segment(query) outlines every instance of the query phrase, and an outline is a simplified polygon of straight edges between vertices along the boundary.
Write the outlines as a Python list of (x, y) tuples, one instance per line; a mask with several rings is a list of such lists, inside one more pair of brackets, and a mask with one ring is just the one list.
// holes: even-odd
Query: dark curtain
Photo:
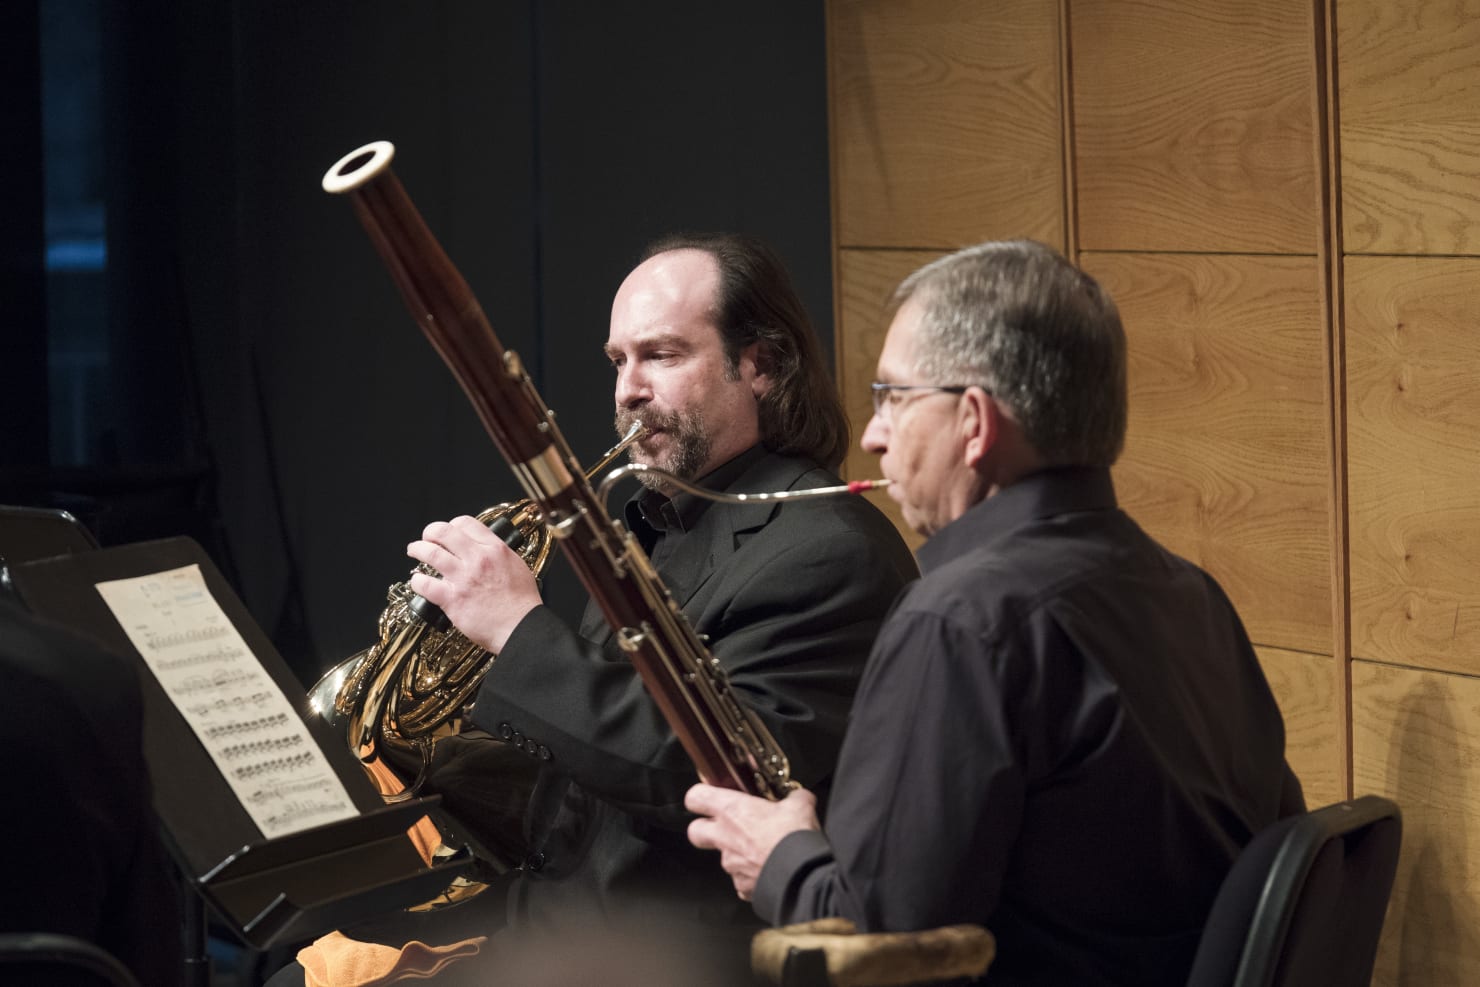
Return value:
[[(601, 352), (612, 294), (649, 239), (676, 229), (744, 229), (768, 238), (791, 265), (821, 332), (831, 338), (831, 287), (823, 5), (782, 0), (733, 6), (662, 2), (313, 0), (198, 4), (187, 0), (104, 0), (110, 328), (114, 408), (98, 464), (86, 480), (51, 470), (45, 495), (86, 484), (111, 507), (116, 541), (186, 532), (202, 541), (303, 680), (371, 642), (386, 587), (408, 571), (404, 548), (427, 522), (481, 509), (520, 491), (450, 376), (411, 320), (347, 204), (319, 189), (323, 172), (343, 154), (374, 138), (396, 143), (396, 171), (508, 347), (521, 352), (578, 456), (591, 460), (611, 443), (611, 372)], [(556, 564), (547, 575), (547, 597), (570, 615), (582, 604), (579, 586)]]

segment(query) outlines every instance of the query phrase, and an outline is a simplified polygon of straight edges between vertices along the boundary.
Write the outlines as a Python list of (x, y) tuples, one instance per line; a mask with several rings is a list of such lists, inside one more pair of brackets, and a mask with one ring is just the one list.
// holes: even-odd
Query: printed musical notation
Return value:
[(210, 592), (197, 565), (140, 577), (99, 583), (97, 589), (157, 679), (195, 733), (256, 825), (270, 838), (356, 815), (351, 799), (285, 695), (258, 661)]

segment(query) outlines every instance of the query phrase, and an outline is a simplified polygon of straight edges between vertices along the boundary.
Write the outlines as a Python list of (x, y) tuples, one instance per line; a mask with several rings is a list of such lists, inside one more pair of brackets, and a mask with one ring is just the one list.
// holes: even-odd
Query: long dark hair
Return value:
[(848, 421), (831, 371), (824, 362), (815, 331), (787, 271), (772, 250), (761, 239), (742, 233), (678, 233), (658, 239), (646, 248), (642, 260), (677, 249), (701, 249), (715, 258), (720, 269), (720, 286), (714, 316), (731, 370), (737, 369), (740, 350), (758, 341), (758, 367), (771, 376), (772, 386), (759, 402), (759, 424), (763, 445), (777, 453), (803, 456), (834, 470), (844, 459), (850, 441)]

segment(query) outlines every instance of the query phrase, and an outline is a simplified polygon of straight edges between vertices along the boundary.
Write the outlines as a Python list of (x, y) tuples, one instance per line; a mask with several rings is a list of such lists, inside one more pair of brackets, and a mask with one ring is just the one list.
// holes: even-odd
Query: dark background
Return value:
[[(742, 229), (766, 237), (787, 262), (830, 350), (831, 280), (823, 5), (785, 0), (731, 4), (549, 0), (233, 0), (9, 0), (0, 16), (1, 122), (8, 146), (0, 160), (0, 340), (0, 503), (67, 506), (108, 545), (184, 533), (202, 542), (303, 681), (371, 642), (387, 586), (410, 568), (403, 549), (427, 522), (477, 510), (521, 493), (461, 392), (411, 319), (347, 203), (320, 190), (321, 175), (345, 153), (378, 138), (397, 144), (395, 170), (507, 346), (521, 353), (579, 458), (590, 463), (611, 443), (611, 371), (602, 354), (612, 294), (649, 239), (674, 230)], [(92, 189), (106, 214), (106, 265), (93, 272), (47, 271), (44, 211), (67, 180)], [(96, 93), (97, 123), (74, 138), (97, 163), (73, 175), (42, 110)], [(97, 324), (83, 397), (63, 388), (55, 351), (76, 326)], [(580, 609), (581, 589), (558, 562), (547, 573), (547, 597), (567, 614)]]

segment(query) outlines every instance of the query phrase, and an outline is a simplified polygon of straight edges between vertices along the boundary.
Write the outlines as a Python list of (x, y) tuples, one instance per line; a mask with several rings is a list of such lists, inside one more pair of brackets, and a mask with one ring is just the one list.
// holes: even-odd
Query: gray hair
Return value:
[(914, 296), (923, 307), (914, 368), (928, 384), (982, 386), (1008, 408), (1037, 452), (1052, 465), (1110, 466), (1122, 450), (1127, 418), (1126, 340), (1117, 308), (1101, 286), (1051, 248), (1032, 240), (982, 243), (959, 251), (921, 268), (904, 280), (892, 296), (896, 308)]

